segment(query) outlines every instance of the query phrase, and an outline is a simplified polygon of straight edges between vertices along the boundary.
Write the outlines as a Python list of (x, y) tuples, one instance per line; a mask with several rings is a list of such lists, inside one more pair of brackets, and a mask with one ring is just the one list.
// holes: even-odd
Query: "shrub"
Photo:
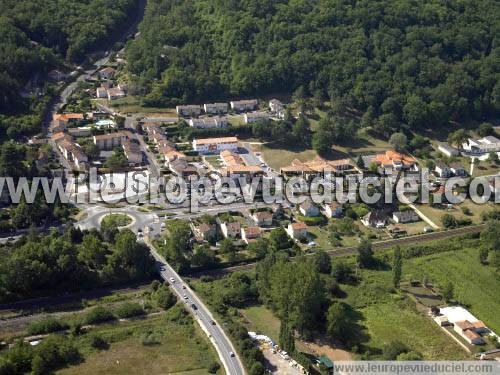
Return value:
[(124, 319), (125, 318), (129, 318), (137, 316), (144, 315), (145, 311), (144, 310), (140, 304), (131, 302), (127, 302), (118, 307), (116, 311), (116, 315), (120, 318)]
[(141, 341), (142, 345), (147, 346), (157, 345), (161, 343), (160, 342), (156, 335), (152, 332), (146, 332), (142, 337)]
[(89, 341), (90, 346), (93, 348), (101, 350), (104, 350), (109, 348), (109, 344), (100, 336), (95, 334), (90, 336)]
[(216, 374), (219, 369), (220, 369), (220, 365), (219, 363), (214, 361), (215, 362), (212, 362), (208, 368), (208, 372), (212, 374)]
[(408, 352), (408, 349), (406, 345), (400, 341), (393, 341), (388, 344), (384, 345), (383, 350), (383, 358), (386, 360), (395, 360), (400, 354)]
[(116, 317), (108, 310), (101, 306), (97, 306), (91, 310), (87, 313), (84, 320), (86, 324), (97, 324), (109, 321), (116, 319)]
[(37, 335), (50, 333), (67, 329), (69, 326), (58, 321), (52, 318), (47, 319), (38, 321), (31, 323), (28, 329), (28, 335)]

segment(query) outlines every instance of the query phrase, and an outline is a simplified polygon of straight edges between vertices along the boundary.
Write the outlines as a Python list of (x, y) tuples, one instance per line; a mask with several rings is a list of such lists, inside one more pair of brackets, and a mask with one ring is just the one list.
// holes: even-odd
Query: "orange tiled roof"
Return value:
[(301, 222), (295, 222), (290, 224), (293, 230), (296, 230), (307, 229), (307, 225), (305, 223)]
[(199, 139), (195, 139), (195, 141), (197, 145), (211, 144), (232, 143), (237, 143), (238, 141), (237, 137), (222, 137), (220, 138), (213, 138)]
[(402, 154), (392, 150), (388, 150), (383, 154), (377, 154), (374, 159), (375, 163), (383, 165), (391, 165), (395, 162), (400, 162), (404, 165), (411, 165), (415, 163), (416, 159), (409, 155)]
[(61, 121), (66, 122), (70, 120), (82, 120), (84, 119), (84, 115), (81, 113), (65, 113), (61, 114), (54, 114), (53, 116), (53, 120), (57, 121)]

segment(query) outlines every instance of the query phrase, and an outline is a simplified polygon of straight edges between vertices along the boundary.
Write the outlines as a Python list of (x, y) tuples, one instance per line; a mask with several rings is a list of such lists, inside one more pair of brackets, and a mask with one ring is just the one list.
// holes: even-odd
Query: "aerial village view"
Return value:
[[(0, 374), (164, 374), (195, 375), (463, 373), (500, 374), (500, 103), (498, 25), (499, 5), (491, 0), (475, 2), (349, 1), (241, 1), (103, 0), (75, 1), (0, 1), (0, 135), (0, 253)], [(435, 370), (368, 367), (361, 371), (346, 367), (350, 364), (452, 364), (460, 367)]]

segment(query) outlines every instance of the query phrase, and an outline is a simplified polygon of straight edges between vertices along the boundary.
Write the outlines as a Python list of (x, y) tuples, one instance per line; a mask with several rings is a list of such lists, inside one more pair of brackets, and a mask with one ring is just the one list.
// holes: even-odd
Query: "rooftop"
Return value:
[(195, 139), (194, 142), (198, 145), (212, 144), (229, 143), (237, 143), (239, 138), (235, 137), (222, 137), (220, 138), (215, 138)]

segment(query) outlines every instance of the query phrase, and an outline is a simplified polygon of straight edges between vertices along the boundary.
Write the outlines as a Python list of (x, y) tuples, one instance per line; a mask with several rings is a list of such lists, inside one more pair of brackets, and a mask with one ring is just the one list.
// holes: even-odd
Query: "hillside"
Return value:
[(368, 113), (372, 119), (380, 118), (379, 127), (398, 128), (402, 123), (417, 128), (430, 124), (445, 124), (449, 121), (492, 116), (499, 111), (498, 55), (499, 7), (495, 1), (468, 2), (435, 0), (423, 2), (405, 0), (391, 1), (317, 0), (285, 1), (248, 0), (242, 1), (202, 0), (196, 1), (150, 0), (141, 27), (141, 37), (128, 46), (129, 71), (136, 76), (135, 85), (136, 92), (148, 92), (145, 103), (151, 105), (168, 105), (226, 96), (240, 96), (293, 91), (301, 87), (300, 93), (314, 96), (321, 100), (332, 99), (344, 106)]

